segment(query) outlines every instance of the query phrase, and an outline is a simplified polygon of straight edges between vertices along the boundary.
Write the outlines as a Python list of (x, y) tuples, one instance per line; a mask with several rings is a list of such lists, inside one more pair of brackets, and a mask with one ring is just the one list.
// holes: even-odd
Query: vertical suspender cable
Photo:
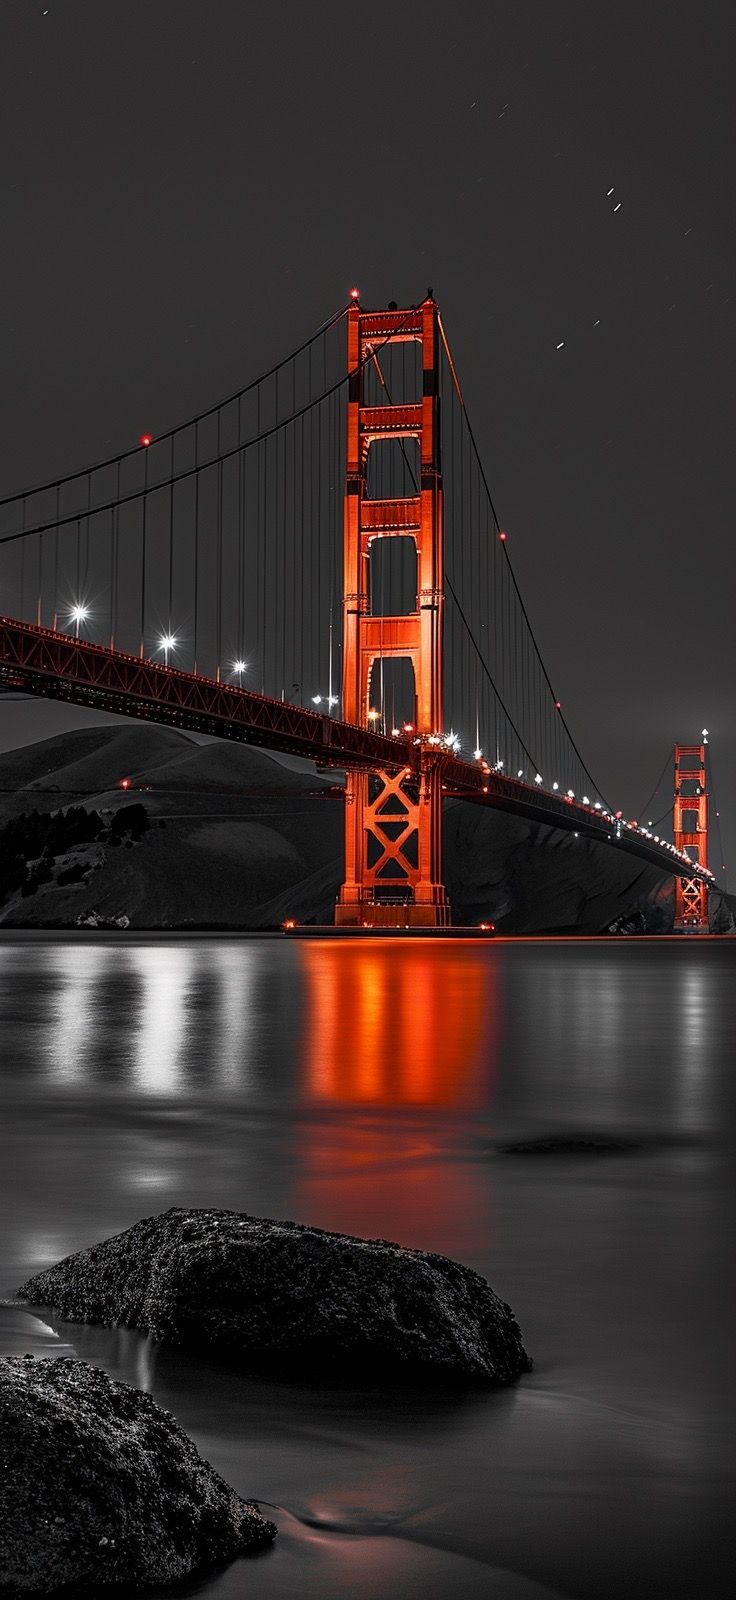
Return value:
[(146, 573), (147, 551), (147, 514), (148, 496), (147, 492), (148, 476), (148, 447), (144, 447), (144, 483), (142, 499), (141, 559), (140, 627), (140, 642), (139, 651), (140, 659), (144, 659), (145, 623)]
[[(238, 603), (237, 618), (237, 660), (243, 660), (245, 643), (244, 601), (244, 575), (245, 557), (244, 553), (245, 537), (245, 464), (244, 453), (241, 449), (238, 455), (238, 557), (237, 580)], [(238, 396), (237, 428), (238, 444), (242, 439), (242, 400)]]
[[(112, 569), (111, 582), (110, 648), (114, 650), (118, 627), (118, 572), (119, 550), (119, 504), (115, 504), (112, 513), (111, 548), (111, 563)], [(118, 461), (116, 472), (116, 503), (120, 498), (121, 476), (121, 465)]]
[(173, 553), (174, 545), (173, 541), (174, 521), (174, 438), (172, 434), (170, 453), (170, 474), (168, 520), (168, 634), (172, 636), (173, 602)]
[(60, 500), (60, 485), (56, 486), (56, 526), (54, 532), (54, 559), (53, 582), (53, 616), (52, 627), (56, 632), (58, 623), (58, 587), (59, 565), (59, 534)]
[[(193, 670), (197, 675), (198, 667), (198, 625), (199, 615), (198, 592), (199, 566), (199, 523), (200, 501), (200, 470), (195, 470), (195, 504), (194, 555), (193, 606), (194, 656)], [(199, 424), (195, 423), (194, 436), (195, 440), (195, 469), (198, 468), (199, 450)]]
[[(25, 538), (20, 540), (20, 602), (19, 613), (22, 618), (24, 615), (25, 563)], [(26, 523), (26, 515), (27, 505), (26, 498), (24, 495), (22, 503), (22, 515), (21, 528), (25, 531)]]
[[(217, 500), (216, 511), (217, 521), (216, 544), (216, 679), (220, 683), (221, 671), (222, 633), (222, 594), (223, 558), (223, 460), (217, 459)], [(219, 459), (221, 452), (221, 410), (217, 412), (217, 454)]]

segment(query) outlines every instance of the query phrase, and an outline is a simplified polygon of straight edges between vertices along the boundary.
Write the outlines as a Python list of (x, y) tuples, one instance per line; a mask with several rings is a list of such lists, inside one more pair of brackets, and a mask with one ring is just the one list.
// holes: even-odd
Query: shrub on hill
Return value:
[(141, 802), (134, 802), (122, 807), (114, 813), (110, 823), (111, 843), (117, 836), (118, 840), (127, 834), (133, 839), (139, 839), (150, 825), (147, 811)]
[[(76, 846), (92, 843), (104, 837), (112, 846), (137, 843), (150, 825), (146, 809), (139, 801), (123, 806), (110, 817), (104, 818), (97, 810), (76, 806), (50, 813), (29, 812), (11, 819), (0, 831), (0, 905), (19, 889), (24, 897), (34, 895), (40, 885), (53, 881), (55, 859)], [(80, 881), (85, 870), (84, 864), (74, 863), (60, 872), (56, 880), (59, 885)]]

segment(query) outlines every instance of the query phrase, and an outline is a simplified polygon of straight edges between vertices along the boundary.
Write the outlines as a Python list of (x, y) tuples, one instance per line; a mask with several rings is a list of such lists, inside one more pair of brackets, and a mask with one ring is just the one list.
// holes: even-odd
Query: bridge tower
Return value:
[[(348, 309), (348, 354), (347, 469), (344, 519), (342, 716), (348, 722), (370, 727), (372, 673), (377, 662), (390, 657), (410, 659), (415, 691), (414, 733), (419, 739), (442, 731), (443, 559), (443, 500), (440, 449), (439, 386), (440, 340), (437, 305), (429, 295), (418, 308), (365, 312), (357, 301)], [(450, 908), (441, 878), (441, 757), (422, 743), (418, 772), (348, 772), (345, 813), (345, 877), (336, 908), (337, 925), (440, 927), (449, 924)], [(411, 537), (418, 557), (415, 609), (407, 615), (388, 616), (371, 614), (369, 574), (371, 551), (376, 539)], [(421, 345), (422, 393), (413, 400), (370, 406), (364, 403), (365, 364), (389, 343), (412, 341)], [(368, 456), (378, 441), (417, 439), (421, 468), (417, 494), (389, 500), (368, 497)]]
[[(704, 743), (692, 745), (676, 744), (674, 748), (674, 787), (673, 840), (676, 848), (683, 850), (702, 866), (707, 866), (708, 813), (707, 808), (706, 750)], [(699, 879), (680, 879), (676, 878), (675, 931), (707, 933), (709, 928), (708, 905), (709, 894), (707, 885)]]

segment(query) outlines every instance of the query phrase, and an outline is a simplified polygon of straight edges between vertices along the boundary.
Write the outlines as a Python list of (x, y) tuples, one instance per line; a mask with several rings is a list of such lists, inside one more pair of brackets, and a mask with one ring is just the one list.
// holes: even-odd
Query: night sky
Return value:
[[(727, 0), (549, 3), (306, 4), (205, 0), (4, 0), (0, 8), (2, 493), (13, 492), (131, 446), (143, 429), (160, 432), (229, 394), (300, 342), (359, 285), (365, 306), (415, 302), (433, 285), (460, 370), (466, 400), (524, 597), (569, 724), (602, 788), (630, 816), (639, 815), (674, 739), (693, 740), (708, 725), (728, 857), (736, 861), (736, 733), (734, 728), (733, 211), (731, 84), (736, 14)], [(83, 723), (87, 714), (45, 704), (0, 704), (0, 749)]]

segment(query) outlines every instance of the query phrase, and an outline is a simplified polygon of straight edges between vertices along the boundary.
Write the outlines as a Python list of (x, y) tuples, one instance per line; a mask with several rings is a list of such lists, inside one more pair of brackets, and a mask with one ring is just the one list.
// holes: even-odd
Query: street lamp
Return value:
[(328, 714), (331, 714), (331, 708), (338, 704), (338, 697), (332, 694), (322, 695), (318, 695), (312, 696), (312, 701), (317, 706), (324, 704), (328, 707)]
[(69, 620), (75, 623), (75, 629), (76, 637), (79, 638), (80, 624), (88, 618), (90, 613), (88, 607), (81, 603), (77, 603), (70, 609)]
[(165, 665), (168, 667), (169, 661), (169, 653), (177, 648), (178, 644), (177, 638), (169, 632), (160, 638), (157, 648), (164, 652)]

